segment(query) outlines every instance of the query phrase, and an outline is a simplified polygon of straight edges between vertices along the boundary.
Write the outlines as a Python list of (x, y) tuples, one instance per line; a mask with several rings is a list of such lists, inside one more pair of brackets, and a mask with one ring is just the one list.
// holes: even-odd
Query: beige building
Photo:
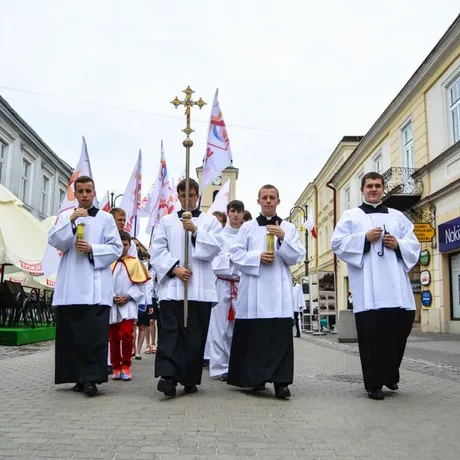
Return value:
[[(221, 176), (216, 177), (212, 182), (212, 183), (206, 186), (205, 190), (201, 190), (202, 196), (200, 209), (204, 212), (208, 211), (221, 187), (230, 179), (230, 201), (236, 199), (236, 182), (238, 178), (238, 174), (239, 170), (232, 165), (228, 167), (222, 172)], [(196, 168), (196, 171), (198, 179), (198, 183), (202, 183), (201, 182), (203, 171), (203, 167), (201, 166)]]
[[(429, 255), (424, 257), (422, 266), (418, 265), (411, 271), (410, 276), (417, 305), (416, 321), (420, 322), (422, 331), (460, 332), (460, 304), (459, 293), (460, 271), (460, 224), (455, 224), (460, 212), (460, 15), (411, 78), (370, 129), (353, 153), (331, 180), (336, 192), (336, 214), (337, 218), (347, 209), (361, 204), (360, 180), (366, 172), (375, 171), (382, 173), (386, 181), (384, 203), (388, 206), (403, 211), (415, 224), (424, 249)], [(345, 305), (348, 283), (346, 265), (341, 262), (337, 265), (337, 297), (341, 306)], [(451, 241), (440, 248), (441, 238), (446, 239), (445, 231)], [(437, 235), (428, 231), (431, 227), (437, 230)], [(423, 236), (418, 229), (429, 229)], [(459, 244), (454, 244), (458, 234)]]

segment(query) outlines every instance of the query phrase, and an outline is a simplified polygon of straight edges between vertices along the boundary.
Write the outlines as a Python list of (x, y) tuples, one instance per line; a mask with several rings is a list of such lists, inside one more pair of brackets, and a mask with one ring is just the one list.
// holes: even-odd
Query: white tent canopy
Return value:
[(16, 278), (24, 283), (28, 281), (32, 284), (31, 276), (36, 284), (49, 289), (54, 287), (54, 280), (50, 277), (44, 277), (41, 262), (47, 243), (47, 230), (53, 221), (49, 217), (45, 222), (41, 223), (28, 211), (24, 207), (21, 201), (4, 187), (0, 184), (0, 265), (14, 265), (5, 268), (5, 274), (9, 274), (9, 277)]

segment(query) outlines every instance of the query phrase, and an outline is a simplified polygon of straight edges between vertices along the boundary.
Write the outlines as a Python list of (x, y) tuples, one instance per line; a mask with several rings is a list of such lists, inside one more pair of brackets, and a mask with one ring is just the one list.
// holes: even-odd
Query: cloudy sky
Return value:
[(328, 0), (320, 2), (305, 0), (167, 0), (81, 0), (72, 2), (59, 0), (0, 0), (0, 92), (56, 153), (74, 167), (78, 159), (82, 134), (86, 137), (97, 188), (100, 193), (108, 189), (120, 194), (125, 188), (139, 149), (143, 151), (144, 192), (149, 187), (158, 171), (161, 138), (164, 142), (169, 175), (177, 177), (184, 168), (183, 114), (168, 103), (189, 84), (210, 105), (192, 114), (194, 147), (191, 161), (193, 168), (200, 165), (204, 153), (210, 109), (215, 89), (219, 87), (219, 99), (228, 129), (236, 167), (240, 170), (236, 193), (254, 213), (257, 209), (256, 196), (259, 187), (267, 182), (277, 184), (281, 192), (280, 215), (285, 216), (307, 183), (314, 178), (342, 136), (364, 134), (410, 77), (456, 17), (460, 10), (458, 0)]

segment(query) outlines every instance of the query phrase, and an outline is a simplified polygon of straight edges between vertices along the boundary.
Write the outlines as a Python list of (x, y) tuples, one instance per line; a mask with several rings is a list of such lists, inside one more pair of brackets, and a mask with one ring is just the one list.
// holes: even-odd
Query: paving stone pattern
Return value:
[[(53, 386), (53, 349), (50, 345), (33, 348), (29, 352), (0, 349), (0, 459), (38, 458), (91, 459), (227, 460), (256, 458), (269, 459), (363, 460), (370, 459), (460, 460), (460, 366), (414, 359), (405, 360), (400, 391), (387, 396), (383, 402), (369, 400), (362, 388), (359, 359), (353, 346), (338, 344), (327, 338), (305, 336), (296, 340), (296, 372), (291, 401), (276, 401), (272, 388), (257, 396), (234, 389), (218, 381), (211, 380), (206, 370), (199, 394), (183, 395), (180, 390), (177, 399), (169, 400), (155, 390), (156, 382), (153, 377), (153, 357), (148, 355), (133, 363), (134, 380), (130, 382), (110, 382), (101, 386), (100, 396), (93, 398), (71, 392), (71, 385)], [(447, 352), (460, 357), (460, 341)]]

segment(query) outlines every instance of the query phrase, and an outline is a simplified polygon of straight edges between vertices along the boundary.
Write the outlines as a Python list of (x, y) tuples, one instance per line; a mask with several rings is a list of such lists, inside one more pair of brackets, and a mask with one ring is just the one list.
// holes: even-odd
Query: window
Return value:
[(325, 233), (324, 242), (324, 252), (327, 252), (329, 249), (329, 231), (328, 226), (329, 224), (326, 220), (324, 227), (324, 235)]
[(47, 215), (48, 214), (49, 206), (50, 184), (50, 179), (48, 176), (44, 175), (43, 176), (42, 193), (42, 197), (40, 211), (43, 215)]
[(364, 175), (364, 170), (361, 170), (356, 177), (357, 183), (357, 193), (358, 191), (357, 198), (357, 202), (360, 206), (362, 204), (363, 196), (362, 198), (361, 186), (361, 182)]
[(345, 209), (351, 209), (351, 189), (349, 185), (345, 190)]
[(404, 166), (408, 168), (414, 168), (414, 149), (413, 138), (412, 125), (410, 121), (409, 123), (404, 126), (401, 131), (402, 135), (403, 154), (403, 158)]
[(373, 171), (374, 171), (381, 174), (383, 171), (383, 156), (381, 152), (379, 152), (373, 159)]
[(4, 183), (5, 180), (6, 182), (6, 177), (4, 177), (4, 175), (6, 176), (6, 158), (7, 144), (0, 140), (0, 183)]
[(458, 77), (449, 88), (449, 106), (451, 122), (452, 130), (452, 135), (453, 143), (459, 142), (460, 138), (460, 77)]
[(24, 203), (28, 203), (29, 199), (30, 191), (31, 173), (32, 169), (32, 163), (27, 158), (23, 158), (22, 163), (21, 179), (20, 198)]

